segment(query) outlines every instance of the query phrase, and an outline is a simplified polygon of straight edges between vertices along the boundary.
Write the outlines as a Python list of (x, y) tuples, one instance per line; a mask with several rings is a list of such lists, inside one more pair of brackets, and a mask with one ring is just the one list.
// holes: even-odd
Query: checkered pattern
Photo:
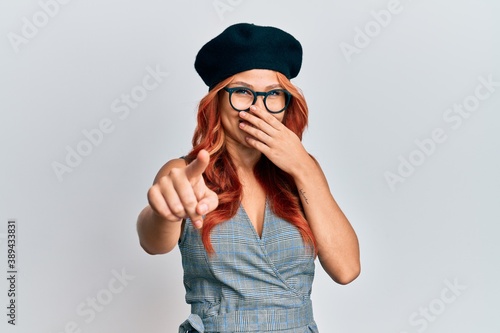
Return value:
[(212, 232), (212, 243), (216, 253), (211, 257), (207, 255), (201, 240), (200, 233), (187, 221), (179, 246), (181, 251), (184, 271), (184, 283), (186, 291), (186, 302), (191, 305), (191, 315), (180, 328), (179, 332), (242, 332), (260, 332), (305, 333), (318, 332), (313, 316), (310, 298), (312, 284), (314, 276), (314, 257), (312, 251), (303, 242), (300, 234), (294, 226), (275, 216), (266, 203), (265, 217), (262, 238), (259, 237), (242, 206), (234, 218), (215, 227)]

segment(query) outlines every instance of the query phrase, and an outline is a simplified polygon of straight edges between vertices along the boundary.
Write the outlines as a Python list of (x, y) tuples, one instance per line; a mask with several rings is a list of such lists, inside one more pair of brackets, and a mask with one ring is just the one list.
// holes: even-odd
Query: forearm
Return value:
[(161, 219), (158, 215), (154, 213), (150, 206), (148, 205), (140, 212), (137, 222), (137, 230), (141, 247), (149, 254), (161, 254), (170, 252), (177, 244), (180, 236), (182, 220), (178, 222), (169, 222)]
[(337, 282), (343, 284), (349, 283), (359, 275), (360, 267), (359, 249), (358, 240), (355, 232), (350, 223), (336, 202), (331, 193), (325, 176), (319, 165), (310, 157), (294, 172), (294, 178), (303, 206), (306, 218), (316, 239), (319, 259), (326, 272)]

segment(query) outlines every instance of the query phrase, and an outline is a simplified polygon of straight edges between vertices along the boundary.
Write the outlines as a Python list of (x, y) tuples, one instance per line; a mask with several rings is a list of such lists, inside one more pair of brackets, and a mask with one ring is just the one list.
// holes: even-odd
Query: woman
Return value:
[(313, 316), (310, 298), (316, 255), (327, 273), (336, 283), (347, 284), (356, 278), (360, 271), (359, 249), (356, 234), (331, 194), (325, 177), (318, 163), (307, 152), (300, 141), (307, 122), (308, 109), (303, 96), (289, 80), (297, 76), (302, 63), (302, 47), (294, 37), (280, 29), (243, 23), (231, 26), (202, 47), (196, 58), (195, 68), (209, 88), (209, 93), (200, 101), (197, 127), (194, 134), (192, 151), (184, 158), (171, 160), (162, 167), (148, 193), (149, 204), (138, 217), (138, 230), (141, 246), (150, 254), (168, 253), (178, 244), (181, 250), (187, 301), (191, 306), (191, 315), (180, 327), (179, 332), (276, 332), (291, 333), (318, 332)]

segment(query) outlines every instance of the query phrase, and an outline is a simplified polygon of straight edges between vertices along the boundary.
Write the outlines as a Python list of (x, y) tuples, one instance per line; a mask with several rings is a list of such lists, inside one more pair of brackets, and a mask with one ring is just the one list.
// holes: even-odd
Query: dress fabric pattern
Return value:
[(191, 316), (179, 327), (179, 333), (195, 332), (204, 333), (221, 333), (238, 332), (243, 333), (260, 332), (301, 333), (319, 333), (313, 317), (312, 306), (310, 298), (315, 267), (313, 250), (303, 242), (301, 235), (297, 228), (274, 214), (266, 202), (264, 224), (261, 238), (257, 233), (241, 204), (236, 215), (229, 221), (219, 224), (212, 229), (211, 240), (215, 251), (214, 255), (208, 255), (203, 246), (200, 232), (193, 228), (191, 221), (187, 220), (179, 244), (184, 272), (184, 284), (186, 292), (186, 302), (191, 305)]

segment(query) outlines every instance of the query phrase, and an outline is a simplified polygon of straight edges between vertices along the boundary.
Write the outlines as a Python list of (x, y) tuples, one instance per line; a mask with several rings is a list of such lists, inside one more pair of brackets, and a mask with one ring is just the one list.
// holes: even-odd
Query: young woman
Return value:
[(347, 284), (360, 274), (359, 248), (356, 234), (334, 199), (319, 164), (302, 146), (301, 137), (307, 124), (308, 110), (302, 93), (289, 81), (299, 73), (302, 60), (302, 46), (293, 36), (277, 28), (243, 23), (231, 26), (202, 47), (196, 58), (195, 67), (210, 90), (200, 103), (192, 150), (186, 157), (169, 161), (160, 169), (148, 194), (149, 205), (140, 213), (137, 225), (141, 246), (150, 254), (167, 253), (178, 245), (181, 251), (187, 302), (191, 305), (191, 315), (180, 327), (179, 332), (272, 332), (293, 333), (318, 332), (313, 316), (310, 297), (316, 255), (327, 273), (336, 283)]

